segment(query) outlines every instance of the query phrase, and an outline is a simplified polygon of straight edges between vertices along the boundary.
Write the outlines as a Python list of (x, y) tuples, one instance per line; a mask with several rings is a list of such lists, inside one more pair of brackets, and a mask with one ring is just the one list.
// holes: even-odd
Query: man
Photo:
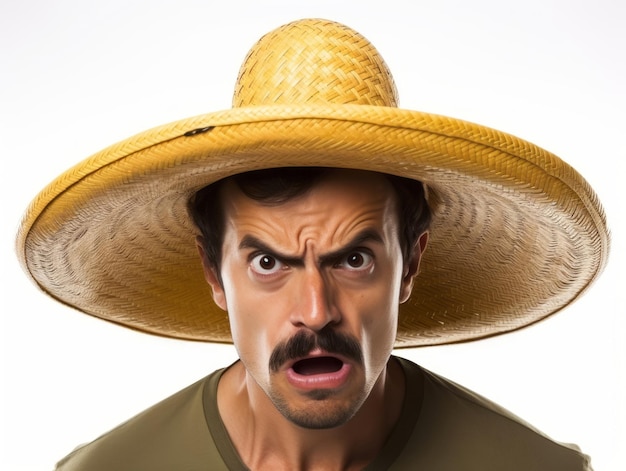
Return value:
[(90, 314), (155, 334), (209, 341), (233, 341), (241, 360), (163, 401), (60, 461), (58, 469), (589, 469), (589, 459), (574, 447), (556, 443), (498, 406), (391, 353), (393, 348), (456, 342), (505, 333), (541, 320), (573, 301), (598, 274), (606, 259), (608, 236), (601, 206), (581, 176), (553, 155), (511, 136), (461, 121), (396, 108), (397, 95), (390, 73), (375, 49), (356, 32), (330, 21), (304, 20), (281, 27), (262, 38), (243, 64), (237, 84), (233, 109), (186, 120), (136, 136), (92, 157), (52, 183), (30, 206), (17, 241), (22, 262), (35, 281), (51, 295)]

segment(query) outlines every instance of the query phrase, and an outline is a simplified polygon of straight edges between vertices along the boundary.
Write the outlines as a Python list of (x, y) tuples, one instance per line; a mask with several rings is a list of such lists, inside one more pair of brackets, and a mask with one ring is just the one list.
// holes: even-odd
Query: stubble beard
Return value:
[(341, 399), (333, 397), (339, 394), (335, 391), (321, 389), (307, 392), (305, 395), (307, 399), (305, 408), (297, 408), (292, 405), (281, 394), (270, 391), (267, 395), (281, 415), (294, 424), (302, 428), (316, 430), (329, 429), (341, 426), (354, 417), (365, 401), (367, 397), (366, 393), (362, 392), (359, 397), (348, 399)]
[[(304, 400), (304, 406), (297, 406), (292, 403), (280, 392), (271, 387), (265, 392), (277, 410), (289, 421), (301, 427), (308, 429), (329, 429), (345, 424), (354, 416), (366, 400), (368, 394), (362, 386), (359, 392), (351, 393), (345, 390), (319, 389), (299, 393)], [(315, 348), (319, 348), (330, 354), (339, 354), (353, 360), (358, 367), (363, 367), (363, 356), (360, 344), (355, 338), (335, 331), (330, 328), (326, 328), (316, 334), (300, 332), (287, 341), (278, 345), (272, 353), (269, 364), (270, 376), (278, 375), (283, 364), (290, 359), (296, 359), (307, 354)], [(342, 397), (342, 393), (347, 395)]]

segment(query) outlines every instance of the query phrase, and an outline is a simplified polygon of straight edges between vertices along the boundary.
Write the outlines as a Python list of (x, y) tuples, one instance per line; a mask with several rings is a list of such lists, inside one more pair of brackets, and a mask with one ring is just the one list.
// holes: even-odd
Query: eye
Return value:
[(265, 254), (258, 254), (251, 259), (250, 265), (252, 270), (257, 273), (263, 275), (270, 275), (276, 273), (284, 268), (284, 264), (271, 255)]
[(365, 251), (355, 251), (350, 253), (337, 264), (337, 267), (346, 269), (352, 271), (360, 271), (369, 270), (373, 265), (374, 259), (372, 255)]

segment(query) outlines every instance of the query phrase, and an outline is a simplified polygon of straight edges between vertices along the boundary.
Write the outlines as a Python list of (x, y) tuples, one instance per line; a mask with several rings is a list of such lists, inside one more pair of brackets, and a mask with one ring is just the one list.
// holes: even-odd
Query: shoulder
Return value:
[(213, 444), (205, 416), (203, 405), (203, 395), (211, 383), (217, 381), (221, 373), (221, 370), (191, 385), (149, 408), (93, 441), (76, 449), (57, 464), (57, 471), (90, 470), (139, 470), (204, 469), (219, 455)]
[(585, 455), (574, 445), (563, 444), (553, 440), (504, 408), (466, 388), (402, 359), (401, 363), (408, 375), (423, 375), (424, 393), (419, 417), (406, 447), (408, 458), (423, 461), (427, 469), (443, 469), (488, 470), (492, 469), (525, 470), (590, 470), (589, 457)]

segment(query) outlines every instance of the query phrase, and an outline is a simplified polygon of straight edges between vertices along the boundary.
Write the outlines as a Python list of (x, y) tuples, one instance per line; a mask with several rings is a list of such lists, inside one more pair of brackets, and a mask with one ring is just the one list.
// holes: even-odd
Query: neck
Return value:
[(261, 470), (269, 469), (310, 470), (341, 470), (362, 469), (379, 454), (400, 415), (404, 398), (405, 379), (401, 368), (394, 359), (390, 359), (361, 407), (352, 418), (342, 425), (327, 429), (307, 429), (294, 424), (281, 414), (263, 391), (247, 373), (240, 361), (224, 373), (218, 388), (218, 408), (230, 437), (242, 460), (250, 469)]

